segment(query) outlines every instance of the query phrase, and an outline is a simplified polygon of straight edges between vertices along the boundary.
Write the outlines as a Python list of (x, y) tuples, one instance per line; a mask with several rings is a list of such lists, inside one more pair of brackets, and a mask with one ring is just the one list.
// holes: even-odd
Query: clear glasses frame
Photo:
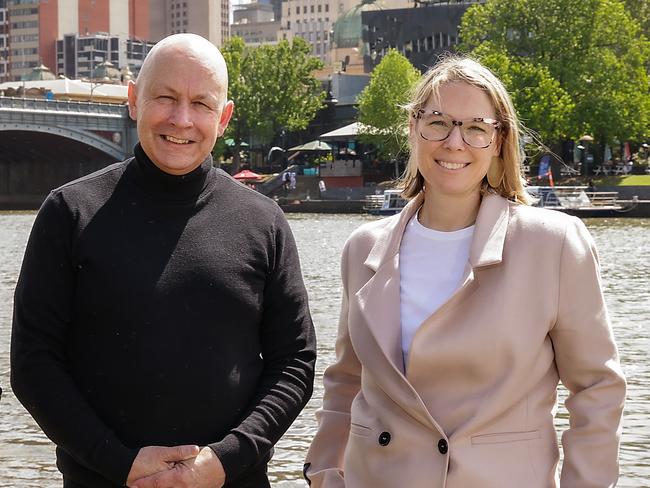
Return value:
[[(481, 149), (489, 147), (494, 141), (495, 136), (502, 124), (496, 119), (479, 117), (459, 120), (453, 120), (450, 116), (434, 110), (429, 112), (423, 109), (420, 109), (412, 115), (418, 120), (422, 120), (424, 115), (439, 116), (441, 122), (445, 122), (448, 127), (446, 134), (440, 137), (426, 137), (421, 130), (418, 131), (421, 137), (427, 141), (438, 142), (446, 140), (450, 135), (454, 127), (458, 126), (460, 131), (461, 137), (464, 143), (471, 147)], [(488, 144), (480, 144), (472, 143), (472, 138), (467, 137), (466, 133), (472, 123), (485, 124), (482, 128), (488, 130), (488, 126), (492, 128), (492, 132)]]

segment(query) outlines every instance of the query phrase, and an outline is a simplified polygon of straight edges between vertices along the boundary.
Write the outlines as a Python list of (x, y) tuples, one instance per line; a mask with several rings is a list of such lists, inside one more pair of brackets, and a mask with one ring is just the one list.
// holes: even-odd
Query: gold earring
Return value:
[(489, 184), (493, 188), (498, 188), (502, 184), (504, 177), (504, 169), (501, 158), (497, 157), (494, 157), (491, 163), (486, 176)]

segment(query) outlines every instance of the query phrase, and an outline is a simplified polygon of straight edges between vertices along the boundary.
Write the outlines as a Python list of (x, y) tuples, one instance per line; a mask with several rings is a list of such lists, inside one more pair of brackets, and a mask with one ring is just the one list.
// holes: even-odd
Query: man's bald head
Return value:
[(129, 115), (136, 121), (139, 141), (143, 150), (155, 165), (168, 174), (185, 174), (195, 169), (209, 156), (218, 137), (222, 136), (232, 115), (234, 105), (232, 101), (227, 101), (227, 70), (225, 62), (219, 50), (204, 38), (191, 34), (181, 34), (168, 37), (159, 42), (148, 55), (135, 82), (129, 83)]
[(219, 87), (223, 89), (221, 96), (224, 102), (227, 94), (228, 80), (227, 66), (224, 59), (218, 48), (206, 39), (198, 35), (189, 33), (170, 35), (158, 42), (148, 54), (141, 68), (135, 84), (138, 92), (149, 83), (149, 77), (154, 73), (158, 76), (161, 69), (174, 69), (169, 60), (179, 53), (184, 57), (188, 58), (212, 72)]

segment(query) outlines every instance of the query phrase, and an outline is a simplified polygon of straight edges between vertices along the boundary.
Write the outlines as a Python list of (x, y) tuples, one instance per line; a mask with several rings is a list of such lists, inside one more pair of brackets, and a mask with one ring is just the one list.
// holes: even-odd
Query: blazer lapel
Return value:
[(473, 268), (477, 268), (500, 263), (503, 257), (503, 252), (509, 219), (509, 204), (506, 199), (497, 195), (489, 194), (484, 196), (477, 217), (473, 240), (471, 245), (469, 258), (470, 264)]
[(404, 370), (401, 343), (400, 295), (399, 248), (405, 228), (412, 216), (421, 205), (422, 197), (418, 196), (407, 204), (393, 224), (388, 226), (383, 235), (378, 238), (368, 255), (364, 264), (375, 272), (374, 274), (356, 294), (359, 305), (367, 325), (387, 359), (403, 374)]
[[(373, 376), (382, 390), (416, 420), (428, 428), (442, 432), (441, 428), (429, 413), (422, 399), (405, 377), (401, 341), (400, 296), (399, 249), (405, 227), (422, 203), (421, 195), (410, 201), (392, 225), (387, 226), (384, 234), (377, 239), (364, 264), (376, 272), (356, 294), (356, 299), (365, 323), (365, 328), (349, 331), (352, 336), (358, 335), (358, 344), (365, 344), (363, 348), (369, 354), (359, 354), (364, 366), (373, 371)], [(371, 337), (363, 336), (367, 330)]]

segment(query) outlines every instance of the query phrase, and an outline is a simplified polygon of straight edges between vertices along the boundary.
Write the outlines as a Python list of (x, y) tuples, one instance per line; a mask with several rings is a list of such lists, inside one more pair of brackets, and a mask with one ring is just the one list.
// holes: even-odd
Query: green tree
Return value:
[(560, 85), (545, 66), (533, 64), (525, 58), (510, 57), (506, 52), (495, 49), (489, 42), (485, 42), (472, 52), (501, 79), (511, 95), (515, 106), (520, 114), (523, 124), (529, 129), (533, 130), (543, 142), (549, 145), (560, 139), (570, 135), (571, 117), (575, 106), (570, 96)]
[(325, 95), (320, 83), (313, 75), (314, 70), (322, 68), (322, 62), (310, 55), (311, 48), (308, 43), (301, 38), (294, 38), (290, 44), (286, 39), (275, 45), (265, 45), (255, 48), (247, 48), (242, 39), (236, 37), (229, 40), (222, 49), (229, 71), (229, 96), (235, 103), (234, 113), (225, 137), (234, 139), (233, 154), (233, 170), (237, 171), (239, 167), (239, 153), (241, 141), (251, 142), (256, 145), (267, 146), (282, 129), (290, 132), (305, 129), (322, 106)]
[(650, 0), (623, 0), (626, 8), (632, 18), (636, 20), (640, 25), (645, 38), (650, 39)]
[[(478, 4), (468, 9), (461, 22), (462, 50), (471, 52), (501, 73), (494, 60), (505, 61), (511, 76), (505, 76), (522, 118), (547, 137), (568, 136), (573, 138), (590, 132), (600, 144), (642, 138), (650, 120), (650, 98), (648, 94), (648, 75), (645, 64), (650, 52), (648, 41), (641, 34), (639, 24), (632, 19), (620, 0), (491, 0), (483, 4)], [(547, 95), (556, 88), (560, 96), (534, 103), (534, 97)], [(528, 84), (542, 82), (532, 89)]]
[(408, 116), (401, 106), (408, 102), (409, 93), (420, 76), (419, 71), (413, 67), (409, 60), (395, 50), (390, 50), (373, 71), (368, 85), (364, 89), (359, 97), (359, 121), (367, 127), (360, 135), (361, 142), (374, 144), (378, 149), (380, 157), (386, 158), (390, 160), (396, 158), (404, 147), (406, 140)]

